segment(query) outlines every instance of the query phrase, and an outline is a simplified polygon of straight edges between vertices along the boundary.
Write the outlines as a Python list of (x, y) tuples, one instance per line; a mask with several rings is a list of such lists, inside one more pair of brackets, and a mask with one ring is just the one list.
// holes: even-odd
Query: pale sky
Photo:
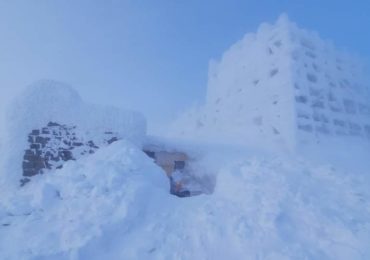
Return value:
[(157, 129), (162, 122), (168, 122), (183, 110), (195, 103), (203, 102), (205, 95), (209, 60), (219, 58), (226, 49), (249, 32), (254, 32), (262, 21), (274, 22), (281, 13), (286, 12), (291, 19), (302, 27), (318, 31), (323, 38), (330, 39), (338, 46), (359, 55), (370, 62), (370, 33), (368, 28), (370, 24), (370, 1), (360, 0), (345, 1), (335, 0), (154, 0), (0, 0), (0, 109), (4, 109), (2, 104), (23, 87), (39, 79), (49, 78), (66, 82), (75, 87), (86, 101), (139, 110), (148, 117), (150, 129)]

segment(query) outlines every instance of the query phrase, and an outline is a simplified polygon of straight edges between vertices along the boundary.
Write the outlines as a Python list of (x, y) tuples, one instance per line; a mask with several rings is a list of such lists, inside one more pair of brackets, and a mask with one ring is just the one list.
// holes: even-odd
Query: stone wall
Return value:
[[(80, 131), (77, 126), (71, 126), (53, 122), (49, 122), (46, 126), (39, 129), (34, 129), (28, 135), (28, 146), (24, 153), (23, 160), (23, 175), (21, 181), (21, 187), (29, 182), (33, 176), (46, 173), (48, 171), (59, 169), (68, 161), (77, 160), (83, 157), (94, 153), (101, 147), (107, 146), (120, 139), (119, 135), (111, 131), (106, 131), (100, 134), (96, 134), (90, 135)], [(165, 171), (170, 182), (170, 193), (179, 197), (187, 197), (202, 194), (202, 184), (190, 174), (187, 165), (189, 158), (186, 153), (154, 149), (146, 147), (142, 150), (150, 157)]]
[(104, 132), (99, 140), (85, 140), (78, 131), (77, 126), (68, 126), (53, 122), (49, 122), (46, 126), (40, 129), (34, 129), (28, 136), (28, 147), (25, 151), (22, 164), (23, 172), (23, 178), (21, 181), (22, 186), (30, 180), (30, 177), (43, 173), (48, 170), (58, 169), (62, 168), (64, 163), (71, 160), (75, 160), (85, 155), (94, 153), (99, 147), (108, 145), (118, 140), (119, 140), (118, 134), (108, 131)]

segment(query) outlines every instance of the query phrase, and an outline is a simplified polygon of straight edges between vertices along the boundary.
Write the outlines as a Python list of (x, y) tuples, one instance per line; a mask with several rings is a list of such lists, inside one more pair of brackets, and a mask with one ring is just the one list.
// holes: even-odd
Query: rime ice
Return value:
[(318, 144), (342, 142), (370, 142), (370, 105), (369, 86), (364, 76), (364, 70), (360, 62), (345, 53), (339, 51), (330, 43), (319, 38), (317, 34), (299, 28), (283, 14), (274, 25), (262, 24), (256, 33), (247, 35), (225, 52), (219, 62), (210, 62), (209, 77), (206, 105), (185, 115), (176, 125), (178, 135), (186, 136), (211, 136), (218, 140), (233, 140), (238, 143), (252, 143), (264, 147), (275, 145), (293, 150), (305, 144)]

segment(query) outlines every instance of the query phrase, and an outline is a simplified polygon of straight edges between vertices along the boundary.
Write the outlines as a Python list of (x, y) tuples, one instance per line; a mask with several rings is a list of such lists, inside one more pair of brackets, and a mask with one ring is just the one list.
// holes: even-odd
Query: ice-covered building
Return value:
[(12, 184), (18, 184), (20, 178), (22, 184), (27, 182), (34, 176), (50, 170), (60, 169), (65, 162), (78, 159), (87, 155), (95, 153), (99, 148), (104, 147), (120, 139), (124, 139), (140, 146), (146, 135), (146, 118), (138, 112), (111, 107), (106, 107), (85, 103), (74, 89), (66, 84), (50, 80), (41, 80), (31, 85), (18, 97), (14, 101), (9, 110), (7, 117), (7, 134), (2, 148), (5, 155), (0, 158), (0, 169), (2, 180)]
[(258, 145), (269, 145), (275, 144), (291, 149), (303, 144), (321, 144), (327, 141), (354, 140), (370, 142), (370, 103), (369, 86), (365, 77), (364, 68), (358, 60), (344, 52), (338, 50), (329, 42), (323, 40), (315, 33), (298, 28), (286, 15), (282, 15), (274, 25), (262, 24), (256, 33), (248, 34), (224, 53), (220, 61), (212, 61), (210, 65), (206, 105), (187, 113), (175, 123), (175, 132), (185, 137), (195, 136), (208, 137), (222, 141), (233, 140), (238, 143), (254, 143)]

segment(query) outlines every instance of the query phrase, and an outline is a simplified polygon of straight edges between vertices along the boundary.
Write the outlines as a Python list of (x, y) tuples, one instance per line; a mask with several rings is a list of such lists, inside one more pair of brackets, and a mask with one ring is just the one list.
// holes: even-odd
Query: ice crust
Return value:
[(274, 25), (262, 24), (256, 33), (248, 34), (223, 54), (221, 59), (210, 63), (207, 95), (205, 104), (185, 112), (173, 125), (169, 135), (190, 139), (210, 139), (214, 141), (250, 144), (269, 149), (273, 147), (293, 151), (299, 149), (304, 145), (319, 144), (322, 148), (328, 143), (370, 143), (370, 106), (369, 83), (360, 60), (344, 52), (337, 50), (332, 43), (321, 39), (316, 33), (301, 29), (289, 20), (286, 15), (282, 15)]

